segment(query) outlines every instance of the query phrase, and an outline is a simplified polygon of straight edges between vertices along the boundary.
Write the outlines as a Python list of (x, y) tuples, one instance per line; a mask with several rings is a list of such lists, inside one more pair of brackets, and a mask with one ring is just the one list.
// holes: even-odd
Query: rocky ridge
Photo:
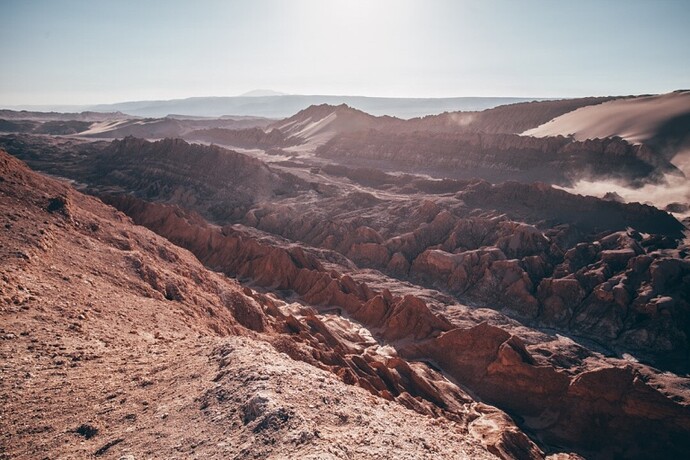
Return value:
[[(19, 162), (0, 151), (0, 203), (3, 213), (1, 300), (2, 330), (0, 349), (2, 355), (0, 455), (4, 458), (33, 458), (37, 455), (118, 458), (129, 455), (162, 458), (178, 455), (214, 458), (278, 458), (288, 450), (303, 458), (337, 458), (345, 454), (361, 458), (474, 458), (515, 457), (519, 447), (527, 458), (542, 458), (541, 452), (502, 411), (476, 402), (434, 370), (397, 358), (374, 359), (397, 394), (386, 399), (369, 396), (374, 376), (364, 373), (366, 354), (341, 338), (339, 332), (305, 306), (301, 315), (289, 314), (290, 305), (204, 268), (191, 254), (133, 223), (123, 214), (64, 185), (31, 172)], [(429, 401), (435, 397), (445, 397), (449, 404), (443, 411)], [(305, 355), (296, 362), (277, 350)]]
[[(623, 352), (634, 353), (656, 365), (682, 370), (688, 353), (688, 299), (681, 294), (686, 290), (684, 251), (675, 250), (684, 226), (667, 214), (645, 205), (619, 203), (575, 196), (545, 185), (509, 183), (494, 186), (480, 181), (435, 181), (375, 175), (375, 180), (390, 181), (388, 188), (365, 191), (357, 186), (325, 185), (277, 171), (243, 155), (216, 148), (192, 146), (182, 141), (148, 142), (131, 139), (114, 142), (100, 152), (54, 172), (85, 184), (95, 193), (113, 195), (132, 192), (135, 197), (174, 204), (199, 211), (207, 219), (222, 225), (238, 222), (275, 235), (340, 253), (362, 267), (377, 268), (392, 276), (440, 289), (461, 299), (504, 310), (523, 320), (589, 336)], [(672, 267), (659, 273), (674, 273), (668, 283), (655, 282), (652, 273), (659, 266)], [(194, 176), (193, 170), (211, 162), (213, 175)], [(45, 150), (40, 162), (21, 153), (39, 167), (49, 161)], [(57, 148), (53, 162), (64, 154)], [(672, 303), (661, 301), (671, 295)], [(227, 183), (226, 177), (239, 178)]]
[[(659, 428), (657, 449), (682, 444), (683, 433), (690, 428), (686, 405), (674, 402), (650, 381), (651, 372), (636, 364), (602, 360), (585, 352), (567, 364), (546, 347), (535, 345), (528, 347), (519, 337), (499, 328), (484, 323), (468, 328), (454, 327), (452, 321), (433, 313), (423, 301), (413, 296), (396, 297), (385, 291), (377, 292), (345, 275), (324, 267), (299, 248), (268, 245), (232, 228), (214, 229), (199, 225), (199, 221), (175, 209), (129, 200), (117, 204), (138, 222), (151, 228), (178, 244), (191, 250), (207, 265), (273, 289), (294, 291), (304, 302), (329, 308), (338, 307), (370, 330), (380, 339), (393, 346), (401, 356), (431, 362), (490, 403), (496, 403), (521, 417), (525, 428), (536, 432), (543, 442), (575, 448), (633, 457), (651, 455), (654, 451), (636, 441), (639, 430)], [(658, 412), (650, 424), (650, 414), (636, 410), (652, 400)], [(592, 431), (591, 420), (600, 417), (609, 421)], [(610, 403), (601, 404), (600, 394), (611, 394)], [(378, 391), (385, 386), (378, 383), (372, 392), (387, 397)]]
[(363, 160), (391, 168), (427, 171), (444, 171), (450, 178), (463, 178), (482, 177), (494, 182), (504, 178), (526, 181), (537, 180), (553, 184), (568, 185), (582, 178), (596, 179), (601, 178), (622, 180), (631, 183), (661, 180), (664, 173), (678, 173), (677, 168), (661, 157), (656, 156), (647, 145), (632, 145), (619, 138), (596, 139), (579, 142), (563, 137), (536, 138), (510, 134), (412, 132), (403, 133), (370, 130), (351, 133), (339, 134), (316, 149), (316, 155), (345, 164), (352, 164)]

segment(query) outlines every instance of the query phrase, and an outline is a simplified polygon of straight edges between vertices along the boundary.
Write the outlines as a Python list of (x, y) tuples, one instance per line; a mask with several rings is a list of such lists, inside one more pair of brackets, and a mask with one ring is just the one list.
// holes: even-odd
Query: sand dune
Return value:
[(105, 121), (97, 122), (92, 125), (89, 129), (79, 134), (85, 136), (97, 135), (112, 131), (126, 126), (130, 126), (134, 124), (141, 124), (140, 122), (132, 120), (107, 120)]
[(571, 135), (578, 140), (619, 136), (633, 143), (641, 143), (652, 138), (657, 134), (660, 127), (674, 118), (690, 114), (690, 91), (679, 91), (668, 94), (622, 99), (612, 101), (597, 105), (587, 106), (562, 115), (536, 128), (525, 131), (523, 135), (541, 137), (563, 135)]
[(327, 142), (338, 134), (377, 129), (393, 124), (402, 123), (400, 119), (386, 116), (378, 117), (345, 105), (334, 106), (323, 104), (309, 107), (284, 120), (277, 122), (270, 127), (279, 130), (288, 136), (302, 140), (302, 145), (297, 149), (290, 150), (310, 150)]

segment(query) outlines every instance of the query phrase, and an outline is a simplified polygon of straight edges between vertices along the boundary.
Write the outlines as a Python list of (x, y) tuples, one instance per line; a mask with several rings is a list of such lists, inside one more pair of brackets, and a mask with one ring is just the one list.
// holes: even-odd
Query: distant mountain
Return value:
[(37, 111), (29, 111), (23, 110), (19, 111), (4, 109), (0, 109), (0, 119), (7, 120), (30, 120), (42, 122), (51, 121), (85, 121), (94, 122), (110, 120), (121, 120), (130, 119), (134, 117), (117, 112), (102, 112), (84, 111), (77, 113), (73, 112), (69, 113), (54, 111), (45, 112)]
[(323, 104), (336, 105), (344, 104), (376, 116), (387, 115), (403, 118), (411, 118), (451, 111), (471, 111), (489, 109), (500, 105), (535, 100), (528, 98), (496, 97), (419, 98), (396, 98), (320, 95), (245, 95), (233, 97), (196, 97), (184, 99), (149, 101), (137, 101), (89, 106), (87, 110), (108, 112), (119, 111), (132, 115), (146, 117), (163, 117), (173, 113), (188, 116), (201, 116), (216, 117), (225, 115), (256, 116), (279, 119), (288, 117), (310, 106)]
[(424, 131), (433, 132), (450, 132), (518, 134), (527, 129), (534, 128), (560, 115), (588, 105), (599, 104), (616, 98), (609, 97), (590, 98), (524, 102), (504, 105), (480, 111), (445, 112), (418, 118), (405, 119), (389, 116), (376, 116), (343, 104), (336, 106), (325, 104), (311, 106), (288, 118), (273, 123), (270, 127), (308, 143), (319, 145), (338, 135), (352, 132), (373, 130), (386, 131), (392, 134)]
[(275, 96), (282, 96), (287, 94), (269, 89), (257, 89), (255, 90), (249, 91), (240, 95), (240, 97), (254, 97)]
[(388, 116), (377, 117), (343, 104), (336, 106), (322, 104), (309, 107), (286, 119), (274, 123), (271, 127), (279, 130), (288, 136), (300, 139), (306, 143), (322, 144), (336, 135), (351, 132), (385, 128), (395, 124), (404, 123), (401, 119)]

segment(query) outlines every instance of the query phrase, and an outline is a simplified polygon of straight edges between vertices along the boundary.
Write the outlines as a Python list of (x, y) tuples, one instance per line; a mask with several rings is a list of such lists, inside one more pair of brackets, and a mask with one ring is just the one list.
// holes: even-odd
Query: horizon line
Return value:
[(290, 93), (261, 96), (251, 96), (237, 95), (231, 96), (223, 95), (174, 97), (167, 99), (135, 99), (121, 100), (114, 102), (82, 103), (58, 103), (6, 104), (0, 103), (0, 109), (15, 110), (28, 110), (23, 108), (33, 108), (57, 106), (64, 107), (80, 107), (84, 108), (108, 105), (114, 105), (132, 103), (142, 103), (147, 102), (151, 103), (180, 101), (198, 99), (235, 99), (242, 98), (249, 99), (295, 97), (344, 97), (370, 99), (392, 99), (427, 100), (462, 99), (513, 99), (536, 100), (549, 100), (574, 99), (590, 97), (619, 97), (661, 95), (675, 92), (688, 91), (688, 89), (676, 89), (665, 92), (657, 92), (632, 94), (592, 94), (581, 96), (565, 96), (559, 95), (546, 96), (478, 95), (424, 97), (420, 96), (378, 96), (351, 94), (310, 94)]

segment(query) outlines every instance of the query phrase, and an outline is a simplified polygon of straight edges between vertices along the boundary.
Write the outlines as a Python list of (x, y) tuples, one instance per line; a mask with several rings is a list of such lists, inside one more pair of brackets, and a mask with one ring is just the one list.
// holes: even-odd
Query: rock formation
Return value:
[[(542, 458), (546, 455), (598, 458), (647, 458), (683, 456), (690, 430), (687, 371), (690, 354), (690, 267), (682, 222), (652, 206), (573, 195), (543, 182), (566, 183), (582, 175), (617, 175), (633, 184), (654, 181), (673, 168), (650, 145), (631, 145), (619, 138), (577, 141), (562, 137), (538, 139), (513, 134), (515, 127), (532, 125), (550, 114), (604, 101), (594, 99), (525, 104), (472, 114), (474, 121), (446, 115), (409, 121), (368, 115), (345, 106), (315, 106), (264, 130), (203, 129), (195, 134), (246, 148), (281, 153), (265, 162), (231, 150), (170, 139), (152, 142), (130, 137), (110, 142), (22, 134), (0, 137), (0, 145), (34, 168), (73, 181), (89, 198), (61, 183), (39, 176), (3, 153), (0, 203), (7, 211), (7, 264), (2, 293), (7, 313), (10, 369), (17, 376), (1, 393), (15, 410), (34, 393), (10, 399), (11, 388), (21, 388), (29, 336), (16, 333), (24, 323), (39, 331), (37, 340), (60, 330), (56, 349), (79, 350), (96, 342), (109, 372), (120, 367), (133, 384), (122, 397), (107, 398), (116, 379), (108, 377), (100, 395), (81, 390), (107, 405), (114, 418), (94, 413), (69, 427), (59, 412), (71, 398), (63, 391), (55, 404), (42, 400), (31, 408), (49, 413), (28, 429), (11, 431), (21, 446), (11, 452), (29, 455), (33, 432), (60, 432), (86, 439), (80, 448), (67, 448), (56, 433), (43, 446), (55, 456), (143, 452), (157, 420), (172, 420), (165, 432), (175, 444), (161, 443), (167, 456), (209, 454), (214, 446), (234, 457), (269, 456), (289, 447), (298, 455), (376, 456), (375, 449), (333, 446), (349, 436), (362, 440), (368, 423), (378, 447), (389, 432), (405, 437), (421, 425), (420, 437), (391, 441), (388, 457), (403, 451), (418, 458)], [(146, 391), (175, 408), (138, 411), (126, 401), (143, 400)], [(191, 434), (203, 442), (180, 440), (179, 420), (198, 420)], [(77, 365), (66, 372), (70, 379), (89, 379), (98, 368)], [(522, 180), (493, 183), (472, 176), (476, 172)], [(35, 295), (48, 282), (58, 309)], [(119, 363), (128, 348), (130, 360), (146, 362), (146, 372)], [(76, 278), (85, 282), (68, 291), (56, 286)], [(141, 417), (141, 437), (126, 430)], [(160, 369), (153, 367), (152, 352), (164, 355)], [(353, 411), (363, 411), (363, 401), (373, 408), (354, 421)], [(201, 377), (181, 380), (187, 366)], [(458, 441), (454, 451), (446, 451), (450, 438)], [(30, 383), (37, 392), (51, 387)]]
[(579, 142), (563, 137), (534, 138), (510, 134), (416, 132), (406, 133), (369, 130), (337, 135), (316, 150), (316, 155), (343, 163), (350, 163), (363, 160), (385, 163), (391, 168), (421, 169), (425, 171), (444, 171), (452, 176), (465, 178), (480, 177), (494, 181), (498, 179), (535, 180), (565, 185), (581, 178), (611, 178), (631, 182), (646, 180), (659, 180), (662, 173), (678, 170), (671, 163), (651, 153), (646, 145), (632, 145), (619, 138), (596, 139)]
[[(301, 250), (290, 246), (283, 248), (265, 244), (230, 227), (218, 230), (199, 225), (199, 219), (161, 205), (152, 205), (127, 199), (116, 204), (138, 222), (155, 230), (177, 244), (188, 248), (210, 267), (279, 290), (291, 289), (308, 304), (339, 308), (397, 349), (401, 356), (416, 360), (430, 360), (459, 382), (486, 400), (520, 416), (528, 428), (535, 431), (548, 442), (567, 445), (586, 453), (609, 450), (611, 455), (644, 457), (669, 446), (682, 446), (690, 424), (687, 405), (666, 398), (662, 389), (648, 382), (648, 369), (614, 361), (606, 363), (588, 355), (567, 357), (575, 361), (567, 364), (557, 356), (552, 360), (533, 354), (518, 337), (502, 329), (483, 323), (468, 329), (456, 327), (449, 321), (432, 313), (424, 302), (412, 296), (395, 297), (386, 291), (379, 293), (345, 275), (327, 270)], [(658, 429), (654, 443), (641, 443), (638, 439), (640, 430)], [(395, 395), (399, 390), (386, 387), (385, 380), (371, 386)], [(638, 410), (653, 400), (657, 401), (653, 413)], [(367, 375), (377, 374), (368, 366), (354, 362)], [(602, 421), (593, 431), (592, 417)], [(601, 394), (607, 394), (608, 403), (601, 404)], [(547, 352), (543, 347), (532, 346), (541, 353)]]
[[(422, 458), (495, 458), (492, 451), (504, 458), (516, 457), (515, 444), (528, 451), (528, 458), (544, 458), (542, 453), (501, 410), (477, 402), (434, 370), (390, 355), (371, 354), (376, 342), (359, 341), (350, 329), (334, 329), (310, 307), (291, 315), (289, 305), (204, 268), (193, 255), (132, 222), (127, 216), (54, 180), (40, 176), (0, 150), (0, 205), (3, 225), (0, 273), (0, 348), (4, 377), (0, 384), (0, 447), (10, 458), (116, 456), (231, 456), (243, 458), (291, 453), (301, 457), (330, 455), (336, 451), (374, 459), (385, 444), (387, 456), (412, 455)], [(475, 436), (466, 436), (473, 421)]]

